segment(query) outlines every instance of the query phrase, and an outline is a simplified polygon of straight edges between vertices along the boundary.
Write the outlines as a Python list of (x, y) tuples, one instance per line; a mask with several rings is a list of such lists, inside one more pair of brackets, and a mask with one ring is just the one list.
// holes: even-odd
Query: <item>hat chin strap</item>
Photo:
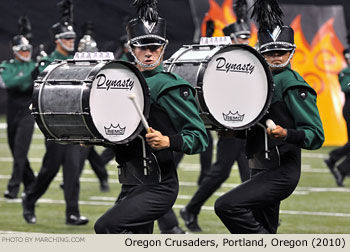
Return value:
[(155, 63), (151, 64), (145, 64), (140, 61), (136, 56), (133, 51), (130, 45), (130, 42), (129, 45), (129, 50), (134, 58), (136, 63), (143, 67), (144, 68), (153, 68), (153, 67), (158, 65), (161, 59), (162, 58), (165, 51), (165, 49), (168, 43), (168, 42), (167, 40), (163, 47), (159, 57), (158, 58)]
[(74, 47), (69, 48), (69, 47), (65, 45), (61, 39), (59, 39), (61, 38), (57, 39), (62, 48), (68, 52), (70, 52), (74, 51)]
[(26, 57), (23, 56), (16, 51), (14, 51), (15, 56), (16, 56), (21, 60), (25, 62), (29, 62), (31, 59), (31, 53)]
[(285, 63), (277, 65), (268, 63), (267, 61), (267, 63), (270, 68), (282, 68), (286, 67), (289, 63), (293, 56), (294, 54), (295, 50), (294, 48), (290, 55), (288, 59)]

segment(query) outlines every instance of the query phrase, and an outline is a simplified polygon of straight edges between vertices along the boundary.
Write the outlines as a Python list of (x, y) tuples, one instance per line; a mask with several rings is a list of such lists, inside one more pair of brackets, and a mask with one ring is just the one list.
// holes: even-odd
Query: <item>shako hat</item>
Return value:
[(166, 36), (166, 22), (164, 18), (159, 17), (157, 9), (157, 0), (135, 0), (132, 5), (137, 8), (138, 17), (131, 20), (127, 23), (126, 27), (128, 39), (131, 46), (136, 46), (159, 45), (163, 45), (167, 43)]
[(61, 18), (59, 22), (55, 24), (51, 27), (51, 31), (55, 40), (58, 39), (75, 39), (76, 37), (76, 33), (74, 32), (73, 25), (73, 5), (71, 0), (63, 0), (57, 4), (60, 10)]
[(236, 38), (248, 39), (251, 35), (250, 27), (247, 16), (248, 11), (247, 10), (247, 4), (246, 0), (237, 0), (233, 5), (233, 9), (236, 15), (237, 19), (237, 21), (224, 27), (223, 32), (225, 36), (230, 36), (233, 40)]
[(284, 26), (282, 19), (283, 13), (278, 4), (276, 0), (256, 0), (253, 11), (252, 16), (256, 18), (256, 20), (259, 25), (258, 37), (259, 45), (259, 49), (260, 53), (264, 53), (270, 51), (282, 50), (286, 51), (290, 51), (294, 50), (296, 46), (294, 43), (294, 33), (293, 29), (289, 26)]
[(32, 49), (32, 45), (30, 44), (30, 40), (32, 37), (30, 19), (26, 16), (21, 16), (18, 21), (18, 26), (19, 34), (14, 36), (12, 39), (12, 47), (13, 51), (31, 51)]

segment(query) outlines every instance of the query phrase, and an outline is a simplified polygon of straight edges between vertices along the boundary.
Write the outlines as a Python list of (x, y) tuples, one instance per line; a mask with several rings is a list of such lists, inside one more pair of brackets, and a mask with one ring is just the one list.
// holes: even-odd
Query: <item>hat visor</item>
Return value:
[(74, 32), (65, 32), (63, 33), (58, 34), (57, 33), (56, 38), (61, 39), (75, 39), (76, 37), (76, 33)]
[(32, 45), (28, 44), (24, 45), (18, 45), (13, 47), (13, 50), (18, 51), (32, 51)]
[(261, 46), (259, 50), (261, 54), (262, 53), (263, 53), (271, 51), (291, 51), (296, 48), (294, 47), (296, 46), (289, 44), (270, 44), (272, 45), (265, 46)]
[(148, 46), (152, 45), (161, 46), (165, 44), (167, 42), (164, 40), (152, 38), (145, 38), (143, 39), (139, 39), (132, 41), (130, 41), (130, 43), (132, 46), (139, 47)]

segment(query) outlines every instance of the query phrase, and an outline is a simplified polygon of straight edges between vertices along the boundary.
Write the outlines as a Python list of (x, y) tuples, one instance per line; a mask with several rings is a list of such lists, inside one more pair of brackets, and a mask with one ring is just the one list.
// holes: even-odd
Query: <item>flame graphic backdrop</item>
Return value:
[[(320, 26), (311, 43), (311, 45), (305, 38), (301, 23), (302, 16), (298, 14), (290, 24), (295, 32), (295, 43), (297, 47), (295, 54), (292, 61), (292, 68), (298, 72), (316, 91), (318, 95), (317, 102), (324, 128), (326, 137), (325, 145), (333, 146), (334, 145), (341, 145), (345, 144), (347, 140), (346, 125), (342, 113), (342, 109), (344, 101), (344, 95), (342, 94), (338, 80), (338, 73), (346, 66), (342, 52), (345, 48), (337, 36), (334, 29), (334, 18), (331, 18)], [(233, 0), (225, 0), (221, 6), (214, 0), (208, 0), (210, 8), (201, 23), (201, 32), (205, 37), (206, 25), (206, 21), (210, 19), (214, 21), (215, 29), (213, 36), (223, 36), (222, 29), (227, 25), (236, 21), (236, 17), (232, 9)], [(251, 22), (252, 35), (249, 45), (254, 46), (257, 41), (257, 27)]]

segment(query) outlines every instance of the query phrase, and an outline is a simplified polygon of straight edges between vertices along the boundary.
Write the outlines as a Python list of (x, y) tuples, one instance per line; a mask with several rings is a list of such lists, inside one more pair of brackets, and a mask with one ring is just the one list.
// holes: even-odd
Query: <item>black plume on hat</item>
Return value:
[(229, 36), (234, 40), (239, 37), (239, 38), (248, 39), (250, 36), (250, 27), (247, 16), (248, 11), (247, 2), (246, 0), (236, 0), (233, 5), (233, 9), (236, 15), (237, 19), (237, 21), (224, 27), (223, 32), (225, 36)]
[(262, 53), (279, 50), (291, 51), (295, 49), (294, 38), (294, 32), (292, 28), (284, 25), (282, 19), (283, 13), (278, 4), (277, 0), (256, 0), (253, 6), (254, 7), (253, 12), (251, 18), (255, 17), (257, 22), (259, 25), (258, 37), (259, 45), (259, 51)]
[(237, 22), (248, 22), (247, 17), (248, 9), (246, 0), (238, 0), (234, 2), (233, 7), (234, 10), (237, 18)]
[(277, 26), (282, 27), (283, 23), (282, 19), (283, 13), (278, 4), (276, 0), (257, 0), (254, 4), (254, 8), (252, 13), (251, 18), (255, 17), (257, 22), (259, 25), (259, 30), (268, 30), (272, 32)]
[(215, 25), (213, 20), (209, 19), (206, 23), (206, 37), (212, 37), (213, 34), (215, 30)]
[(61, 23), (67, 23), (72, 25), (73, 23), (73, 7), (72, 0), (63, 0), (56, 5), (59, 7), (61, 16)]
[(133, 2), (133, 6), (136, 7), (137, 11), (138, 14), (140, 18), (151, 23), (157, 22), (158, 20), (157, 1), (158, 0), (136, 0)]
[(93, 36), (94, 34), (94, 23), (91, 21), (86, 21), (82, 26), (83, 35), (88, 35)]
[(21, 16), (18, 21), (18, 23), (19, 35), (23, 35), (24, 36), (29, 40), (31, 40), (32, 36), (31, 28), (31, 24), (29, 18), (26, 16)]

